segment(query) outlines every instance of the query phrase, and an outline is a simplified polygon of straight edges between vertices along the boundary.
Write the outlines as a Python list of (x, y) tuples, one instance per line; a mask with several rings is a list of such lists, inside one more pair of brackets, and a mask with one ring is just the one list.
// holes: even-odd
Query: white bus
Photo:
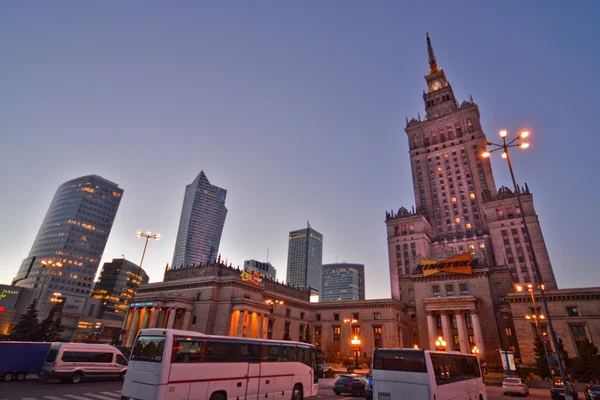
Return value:
[(399, 400), (408, 399), (451, 400), (486, 400), (487, 398), (478, 358), (473, 355), (469, 355), (456, 352), (438, 352), (426, 350), (406, 349), (388, 349), (380, 348), (374, 350), (372, 370), (373, 388), (373, 400)]
[(121, 395), (122, 400), (280, 400), (301, 400), (305, 397), (316, 396), (318, 389), (318, 364), (316, 348), (312, 345), (298, 342), (209, 335), (187, 331), (168, 329), (143, 329), (138, 333), (132, 351)]

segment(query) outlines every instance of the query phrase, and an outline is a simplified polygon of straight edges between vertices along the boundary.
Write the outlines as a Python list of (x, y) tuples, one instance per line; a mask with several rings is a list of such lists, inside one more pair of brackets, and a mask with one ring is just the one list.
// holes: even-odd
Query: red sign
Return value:
[(0, 307), (0, 314), (4, 312), (5, 308), (6, 307)]

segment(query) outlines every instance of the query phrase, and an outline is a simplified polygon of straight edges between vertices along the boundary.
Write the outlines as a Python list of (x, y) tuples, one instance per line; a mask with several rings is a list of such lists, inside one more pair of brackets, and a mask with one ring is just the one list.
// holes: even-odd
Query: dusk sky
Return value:
[[(347, 261), (365, 264), (367, 298), (390, 297), (385, 211), (415, 204), (404, 119), (425, 115), (422, 95), (428, 70), (425, 33), (428, 29), (440, 67), (444, 69), (460, 103), (471, 94), (481, 110), (483, 128), (489, 140), (497, 140), (499, 129), (531, 130), (531, 148), (511, 153), (518, 182), (530, 185), (559, 287), (600, 286), (597, 251), (600, 192), (597, 161), (600, 142), (598, 125), (600, 1), (419, 2), (410, 7), (398, 1), (224, 1), (220, 2), (96, 1), (2, 1), (0, 11), (0, 283), (9, 284), (30, 249), (54, 193), (64, 181), (93, 173), (119, 184), (125, 191), (102, 261), (123, 256), (139, 264), (144, 243), (134, 235), (138, 229), (162, 233), (162, 240), (149, 244), (144, 266), (153, 281), (161, 280), (165, 265), (171, 262), (185, 187), (203, 169), (211, 183), (226, 189), (228, 213), (219, 251), (235, 266), (250, 258), (271, 261), (285, 280), (289, 231), (305, 227), (307, 221), (324, 236), (323, 262)], [(494, 156), (494, 174), (497, 186), (511, 184), (506, 162)]]

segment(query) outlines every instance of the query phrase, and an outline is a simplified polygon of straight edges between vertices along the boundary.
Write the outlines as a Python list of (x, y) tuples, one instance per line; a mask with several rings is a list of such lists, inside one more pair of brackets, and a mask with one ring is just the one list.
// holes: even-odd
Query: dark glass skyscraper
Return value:
[(95, 285), (91, 297), (103, 300), (103, 302), (101, 318), (111, 320), (124, 320), (127, 309), (127, 304), (133, 296), (134, 292), (139, 285), (148, 283), (149, 278), (145, 271), (135, 264), (123, 258), (113, 260), (104, 264), (98, 280)]
[(324, 264), (322, 267), (322, 291), (320, 301), (357, 300), (365, 300), (365, 294), (364, 265), (360, 264), (342, 263), (336, 263), (334, 264)]
[(71, 180), (61, 185), (56, 192), (27, 258), (23, 261), (13, 282), (18, 286), (34, 289), (39, 300), (39, 307), (42, 318), (50, 311), (51, 305), (50, 299), (54, 292), (60, 292), (65, 301), (61, 311), (67, 316), (81, 314), (85, 301), (89, 297), (93, 282), (124, 191), (116, 184), (96, 175), (90, 175)]
[(322, 263), (323, 235), (315, 230), (307, 222), (307, 228), (290, 232), (289, 235), (288, 258), (286, 282), (297, 287), (306, 289), (310, 288), (313, 293), (319, 294), (321, 289)]
[(172, 264), (172, 268), (210, 263), (214, 263), (216, 260), (226, 216), (228, 211), (225, 206), (227, 191), (210, 183), (202, 170), (194, 181), (186, 187)]

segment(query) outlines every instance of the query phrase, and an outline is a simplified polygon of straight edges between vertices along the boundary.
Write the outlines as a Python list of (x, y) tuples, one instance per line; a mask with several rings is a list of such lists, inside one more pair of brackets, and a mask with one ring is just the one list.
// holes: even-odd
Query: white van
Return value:
[(121, 352), (116, 348), (110, 345), (102, 344), (60, 343), (56, 342), (51, 345), (46, 357), (40, 376), (46, 379), (59, 379), (64, 382), (79, 383), (82, 379), (89, 378), (116, 378), (124, 380), (128, 362)]

